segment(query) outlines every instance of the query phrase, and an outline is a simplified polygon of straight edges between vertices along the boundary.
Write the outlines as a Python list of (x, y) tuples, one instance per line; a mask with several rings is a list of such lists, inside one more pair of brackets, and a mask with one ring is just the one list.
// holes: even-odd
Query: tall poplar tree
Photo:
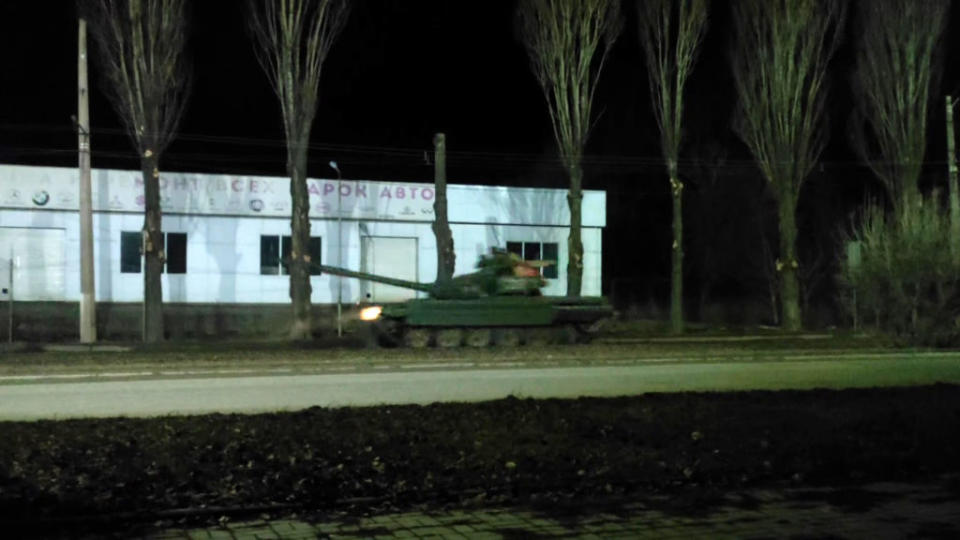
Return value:
[(777, 201), (779, 225), (779, 256), (775, 264), (779, 275), (783, 329), (796, 332), (802, 325), (798, 279), (796, 212), (801, 186), (816, 163), (826, 141), (824, 105), (826, 96), (827, 66), (840, 41), (840, 30), (845, 19), (846, 5), (845, 0), (734, 0), (733, 7), (735, 38), (731, 58), (736, 89), (739, 98), (736, 130), (753, 154)]
[(568, 204), (570, 215), (570, 230), (568, 242), (567, 295), (579, 296), (581, 292), (583, 268), (583, 246), (581, 238), (583, 185), (582, 157), (591, 127), (591, 114), (595, 89), (605, 60), (622, 27), (620, 0), (520, 0), (517, 12), (517, 21), (521, 39), (528, 53), (532, 70), (540, 85), (546, 100), (562, 163), (569, 177)]
[(941, 69), (939, 48), (947, 22), (950, 8), (950, 0), (873, 0), (857, 4), (855, 41), (856, 61), (852, 84), (856, 99), (851, 133), (854, 146), (880, 180), (892, 205), (896, 207), (919, 195), (918, 183), (926, 147), (931, 91), (938, 81)]
[(655, 115), (660, 129), (662, 150), (666, 163), (673, 203), (673, 235), (671, 264), (671, 328), (674, 333), (682, 333), (684, 327), (683, 304), (683, 227), (682, 198), (684, 185), (678, 175), (678, 161), (682, 136), (683, 98), (685, 85), (692, 69), (707, 26), (709, 0), (638, 0), (638, 18), (640, 39), (647, 61), (647, 71)]
[(107, 84), (103, 85), (140, 156), (145, 198), (142, 250), (144, 261), (143, 341), (149, 343), (163, 341), (164, 333), (161, 279), (165, 258), (159, 188), (159, 166), (161, 155), (175, 135), (189, 91), (190, 72), (185, 53), (188, 30), (187, 0), (80, 0), (80, 12), (89, 19), (91, 32), (98, 46), (100, 65)]
[(253, 33), (257, 57), (280, 101), (287, 147), (287, 173), (290, 178), (291, 206), (291, 254), (288, 262), (293, 319), (289, 335), (294, 340), (309, 339), (312, 332), (312, 317), (309, 244), (310, 240), (309, 197), (307, 182), (308, 149), (310, 133), (317, 109), (319, 84), (323, 65), (332, 46), (346, 22), (350, 5), (349, 0), (248, 0), (250, 27)]

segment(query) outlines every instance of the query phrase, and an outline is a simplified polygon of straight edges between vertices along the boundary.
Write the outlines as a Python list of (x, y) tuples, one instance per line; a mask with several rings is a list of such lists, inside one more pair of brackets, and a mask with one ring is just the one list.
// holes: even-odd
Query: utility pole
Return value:
[(96, 308), (93, 251), (92, 201), (91, 192), (91, 159), (87, 57), (87, 27), (85, 19), (80, 18), (78, 36), (78, 107), (77, 124), (79, 148), (79, 201), (80, 235), (81, 285), (80, 320), (80, 343), (96, 343)]
[(435, 234), (437, 249), (437, 273), (436, 282), (445, 283), (451, 279), (455, 268), (455, 256), (454, 245), (449, 225), (447, 206), (446, 183), (445, 133), (438, 133), (434, 135), (435, 179), (434, 220), (432, 227)]
[[(338, 237), (337, 241), (338, 251), (337, 263), (340, 267), (344, 267), (343, 256), (342, 214), (341, 172), (336, 161), (330, 161), (329, 165), (337, 174), (337, 192), (338, 196), (337, 213), (337, 223)], [(337, 276), (337, 336), (342, 338), (342, 289), (343, 291), (342, 283), (343, 279), (342, 276)]]
[(9, 278), (8, 301), (8, 343), (13, 343), (13, 332), (14, 326), (13, 322), (14, 318), (14, 310), (13, 306), (14, 298), (14, 272), (15, 270), (13, 250), (11, 246), (9, 265)]

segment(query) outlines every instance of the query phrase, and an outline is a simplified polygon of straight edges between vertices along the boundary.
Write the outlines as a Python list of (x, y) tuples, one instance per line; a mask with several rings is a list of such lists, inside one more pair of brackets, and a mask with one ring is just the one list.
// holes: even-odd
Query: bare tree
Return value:
[(931, 87), (935, 87), (941, 71), (939, 49), (951, 6), (949, 0), (872, 0), (858, 4), (856, 40), (856, 64), (852, 85), (856, 96), (851, 135), (855, 147), (881, 181), (892, 204), (896, 206), (916, 197), (926, 144), (926, 131), (929, 114), (928, 105)]
[(752, 152), (778, 203), (779, 233), (779, 256), (775, 266), (780, 273), (780, 289), (783, 328), (790, 331), (800, 330), (802, 323), (797, 275), (796, 235), (796, 209), (801, 186), (818, 159), (826, 140), (824, 107), (827, 65), (839, 42), (839, 28), (845, 19), (846, 3), (842, 0), (737, 0), (733, 5), (735, 40), (731, 58), (735, 83), (739, 99), (736, 130)]
[(98, 45), (100, 64), (106, 81), (105, 87), (140, 156), (145, 198), (145, 217), (143, 229), (144, 283), (143, 341), (151, 343), (163, 340), (164, 333), (161, 279), (165, 258), (159, 191), (159, 163), (161, 155), (174, 136), (181, 118), (189, 89), (190, 72), (185, 55), (188, 15), (185, 0), (81, 0), (79, 4), (81, 13), (89, 19), (92, 33)]
[(293, 309), (293, 322), (289, 333), (290, 339), (307, 339), (311, 336), (312, 326), (309, 240), (310, 236), (309, 197), (307, 182), (308, 143), (318, 101), (318, 89), (323, 65), (328, 53), (347, 20), (350, 6), (348, 0), (248, 0), (249, 20), (258, 59), (280, 101), (287, 147), (287, 173), (290, 177), (290, 188), (292, 204), (291, 225), (291, 252), (289, 261), (290, 293)]
[(707, 26), (709, 0), (639, 0), (638, 5), (639, 34), (647, 60), (649, 84), (654, 102), (654, 110), (660, 130), (662, 150), (666, 162), (673, 202), (673, 228), (671, 283), (671, 328), (674, 333), (682, 333), (684, 325), (683, 306), (683, 229), (682, 196), (684, 186), (678, 174), (678, 161), (682, 135), (683, 101), (684, 88), (694, 63)]
[(529, 56), (532, 70), (538, 81), (546, 99), (561, 160), (569, 176), (568, 204), (570, 212), (571, 226), (568, 242), (567, 295), (579, 296), (581, 291), (583, 264), (583, 247), (581, 239), (582, 167), (582, 157), (591, 126), (591, 111), (598, 78), (608, 54), (622, 27), (619, 0), (521, 0), (517, 12), (518, 29)]

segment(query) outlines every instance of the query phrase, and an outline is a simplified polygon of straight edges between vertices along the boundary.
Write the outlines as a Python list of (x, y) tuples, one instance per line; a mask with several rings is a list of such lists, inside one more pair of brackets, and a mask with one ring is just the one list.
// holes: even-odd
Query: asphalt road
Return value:
[(313, 406), (349, 406), (490, 400), (509, 396), (542, 398), (605, 397), (655, 392), (801, 389), (917, 385), (940, 382), (960, 384), (960, 353), (886, 353), (854, 356), (845, 355), (789, 357), (767, 360), (689, 360), (647, 358), (623, 365), (479, 368), (466, 362), (430, 366), (421, 364), (346, 373), (277, 368), (265, 371), (247, 370), (164, 371), (112, 373), (0, 377), (0, 420), (59, 419), (81, 417), (148, 416), (221, 412), (250, 413), (300, 409)]

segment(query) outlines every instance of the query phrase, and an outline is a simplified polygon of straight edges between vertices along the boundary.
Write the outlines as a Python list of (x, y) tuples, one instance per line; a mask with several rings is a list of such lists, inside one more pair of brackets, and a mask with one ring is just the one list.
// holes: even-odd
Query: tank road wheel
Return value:
[(440, 329), (436, 334), (436, 342), (438, 347), (445, 348), (453, 348), (460, 347), (463, 341), (463, 331), (458, 328), (446, 328), (444, 329)]
[(567, 345), (574, 345), (583, 342), (581, 339), (581, 333), (575, 324), (567, 324), (559, 331), (559, 343)]
[(479, 328), (477, 329), (472, 329), (467, 331), (466, 340), (467, 345), (474, 348), (480, 348), (489, 346), (491, 342), (491, 330), (488, 328)]
[(579, 343), (583, 343), (588, 344), (592, 342), (594, 338), (598, 336), (601, 326), (604, 321), (600, 320), (591, 324), (576, 324), (575, 326), (578, 336)]
[(430, 341), (430, 334), (429, 330), (422, 328), (408, 328), (404, 334), (404, 343), (408, 348), (419, 349), (428, 348)]
[(518, 347), (521, 343), (521, 333), (518, 329), (508, 328), (496, 329), (493, 334), (494, 343), (499, 346), (510, 347)]
[(549, 327), (539, 327), (535, 328), (529, 328), (524, 331), (524, 342), (530, 346), (544, 346), (550, 344), (553, 340), (553, 329)]
[(400, 332), (395, 321), (376, 321), (368, 325), (368, 339), (367, 346), (371, 348), (375, 348), (379, 346), (388, 347), (397, 347), (401, 341), (401, 337)]

